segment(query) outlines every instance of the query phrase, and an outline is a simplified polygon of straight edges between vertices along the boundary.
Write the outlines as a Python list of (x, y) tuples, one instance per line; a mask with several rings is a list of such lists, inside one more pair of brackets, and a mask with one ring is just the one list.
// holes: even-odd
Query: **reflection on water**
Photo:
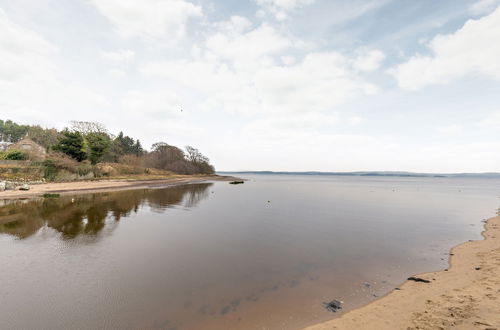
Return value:
[(345, 301), (343, 312), (368, 302), (396, 287), (410, 274), (446, 268), (449, 248), (463, 241), (480, 238), (481, 220), (494, 214), (498, 206), (499, 180), (423, 178), (322, 177), (285, 175), (281, 176), (253, 176), (243, 185), (230, 185), (226, 182), (180, 186), (154, 190), (139, 190), (20, 201), (1, 201), (0, 214), (0, 329), (214, 329), (296, 329), (331, 318), (333, 314), (324, 308), (323, 303), (335, 299)]
[(60, 232), (63, 239), (73, 239), (80, 235), (97, 235), (107, 226), (114, 227), (121, 218), (137, 212), (142, 205), (147, 205), (153, 210), (159, 212), (171, 207), (182, 205), (187, 208), (195, 207), (202, 199), (208, 197), (208, 189), (213, 183), (203, 183), (171, 187), (167, 189), (139, 190), (82, 195), (76, 197), (72, 196), (63, 196), (59, 198), (40, 198), (33, 200), (3, 200), (4, 207), (0, 208), (0, 233), (12, 235), (22, 239), (32, 236), (41, 228), (46, 226)]

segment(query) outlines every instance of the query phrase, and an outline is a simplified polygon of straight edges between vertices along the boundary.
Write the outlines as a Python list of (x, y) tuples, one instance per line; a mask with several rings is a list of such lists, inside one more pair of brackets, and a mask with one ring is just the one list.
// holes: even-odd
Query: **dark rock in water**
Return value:
[(234, 184), (232, 185), (240, 184), (244, 184), (244, 181), (233, 181), (229, 182), (229, 184)]
[(365, 282), (363, 283), (364, 287), (369, 288), (371, 287), (371, 284), (367, 282)]
[(397, 290), (399, 290), (397, 291), (401, 290), (398, 286), (397, 288), (394, 289)]
[(411, 281), (426, 283), (431, 283), (429, 282), (431, 281), (427, 280), (417, 277), (410, 277), (406, 280)]
[(481, 270), (481, 267), (475, 267), (475, 270)]
[(337, 300), (333, 300), (327, 303), (323, 303), (326, 309), (332, 312), (336, 312), (337, 310), (342, 309), (341, 304), (342, 306), (342, 302)]

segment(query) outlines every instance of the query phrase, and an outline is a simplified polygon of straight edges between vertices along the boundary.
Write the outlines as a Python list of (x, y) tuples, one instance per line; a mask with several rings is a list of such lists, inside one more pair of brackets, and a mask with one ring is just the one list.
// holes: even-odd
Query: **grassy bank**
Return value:
[(66, 159), (50, 159), (42, 162), (20, 161), (4, 161), (0, 162), (0, 181), (31, 183), (50, 182), (62, 182), (87, 181), (109, 179), (134, 180), (146, 180), (163, 179), (177, 177), (178, 175), (170, 171), (142, 167), (116, 163), (100, 163), (96, 165), (92, 165), (84, 162), (76, 162)]

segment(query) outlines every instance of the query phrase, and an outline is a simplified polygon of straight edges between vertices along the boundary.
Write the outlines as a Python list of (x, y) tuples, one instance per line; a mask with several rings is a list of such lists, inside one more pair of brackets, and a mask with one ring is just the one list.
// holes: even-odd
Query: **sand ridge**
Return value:
[(195, 183), (199, 183), (209, 181), (229, 181), (238, 179), (230, 176), (208, 175), (188, 175), (182, 176), (180, 175), (175, 177), (163, 179), (145, 180), (131, 180), (121, 179), (107, 180), (85, 181), (54, 183), (48, 183), (32, 185), (28, 191), (16, 190), (7, 190), (0, 193), (0, 199), (11, 199), (36, 197), (45, 194), (78, 194), (87, 193), (106, 192), (135, 189), (161, 188), (176, 185)]
[(349, 312), (336, 319), (306, 328), (308, 330), (351, 329), (361, 330), (400, 329), (408, 330), (427, 329), (464, 329), (500, 330), (500, 215), (488, 220), (485, 225), (485, 230), (482, 234), (485, 239), (478, 241), (469, 241), (453, 248), (450, 253), (450, 269), (445, 271), (426, 273), (416, 276), (430, 281), (430, 283), (407, 281), (397, 290), (393, 291), (384, 297), (363, 307)]

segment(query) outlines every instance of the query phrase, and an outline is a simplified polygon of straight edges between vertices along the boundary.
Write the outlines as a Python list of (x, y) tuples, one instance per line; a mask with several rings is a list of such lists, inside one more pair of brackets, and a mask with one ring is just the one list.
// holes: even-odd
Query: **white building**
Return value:
[(0, 152), (6, 151), (8, 147), (9, 146), (13, 143), (0, 141)]

